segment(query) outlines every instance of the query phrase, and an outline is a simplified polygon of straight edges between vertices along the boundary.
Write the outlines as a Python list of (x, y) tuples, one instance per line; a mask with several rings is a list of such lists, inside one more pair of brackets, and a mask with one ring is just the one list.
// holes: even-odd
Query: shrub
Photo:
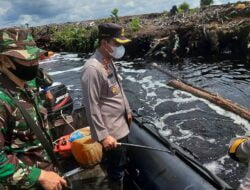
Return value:
[(96, 27), (92, 27), (88, 29), (78, 26), (68, 25), (70, 26), (63, 26), (59, 28), (55, 28), (52, 33), (51, 41), (55, 46), (60, 47), (66, 51), (81, 52), (89, 52), (94, 50), (94, 43), (97, 38), (98, 32), (98, 31)]
[(140, 22), (139, 18), (135, 17), (135, 19), (134, 17), (130, 23), (129, 22), (129, 27), (131, 31), (136, 32), (140, 29)]
[(188, 3), (184, 2), (183, 3), (179, 5), (179, 10), (181, 10), (181, 12), (187, 12), (188, 11), (190, 6), (189, 5)]
[(119, 10), (116, 8), (111, 11), (111, 15), (110, 15), (114, 23), (117, 23), (119, 20), (118, 14)]
[(201, 8), (203, 6), (208, 6), (214, 3), (213, 0), (200, 0), (200, 4)]

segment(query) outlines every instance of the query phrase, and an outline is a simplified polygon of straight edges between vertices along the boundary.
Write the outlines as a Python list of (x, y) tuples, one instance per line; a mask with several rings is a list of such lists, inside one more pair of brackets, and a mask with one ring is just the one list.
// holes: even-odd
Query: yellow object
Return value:
[(48, 51), (48, 57), (50, 57), (54, 55), (54, 52), (52, 51)]
[(118, 38), (114, 38), (114, 40), (121, 44), (124, 44), (130, 42), (132, 41), (129, 39), (123, 39), (123, 40)]
[(74, 157), (81, 165), (86, 167), (94, 165), (100, 163), (100, 162), (102, 158), (102, 145), (99, 143), (93, 140), (90, 135), (90, 130), (89, 126), (78, 130), (85, 136), (72, 142), (72, 146), (71, 150)]
[(237, 149), (240, 145), (241, 144), (246, 141), (250, 139), (248, 138), (241, 138), (237, 139), (233, 142), (229, 148), (229, 153), (231, 154), (235, 154), (237, 150)]
[(246, 5), (244, 4), (238, 4), (234, 7), (237, 9), (241, 9), (241, 10), (246, 8)]

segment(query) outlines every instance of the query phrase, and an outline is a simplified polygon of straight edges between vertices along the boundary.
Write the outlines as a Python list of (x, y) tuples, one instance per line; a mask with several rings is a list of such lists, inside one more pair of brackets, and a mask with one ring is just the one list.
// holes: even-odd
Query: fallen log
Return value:
[(242, 106), (229, 100), (217, 95), (200, 88), (185, 83), (177, 80), (171, 80), (166, 84), (173, 87), (190, 93), (198, 97), (203, 98), (225, 109), (226, 110), (234, 113), (249, 121), (250, 121), (250, 111), (249, 109)]

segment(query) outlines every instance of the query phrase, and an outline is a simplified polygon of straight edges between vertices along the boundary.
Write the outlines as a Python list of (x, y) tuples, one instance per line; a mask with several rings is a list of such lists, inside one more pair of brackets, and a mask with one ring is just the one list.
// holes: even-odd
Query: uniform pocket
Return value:
[(112, 97), (120, 93), (120, 88), (117, 81), (116, 81), (114, 77), (112, 77), (108, 79), (108, 96), (111, 97)]

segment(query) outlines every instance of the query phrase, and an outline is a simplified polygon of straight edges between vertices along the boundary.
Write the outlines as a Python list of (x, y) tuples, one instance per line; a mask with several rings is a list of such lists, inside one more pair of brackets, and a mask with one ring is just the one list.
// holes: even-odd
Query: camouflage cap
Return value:
[(29, 60), (27, 61), (38, 59), (41, 55), (45, 53), (47, 51), (41, 50), (43, 49), (38, 48), (33, 38), (27, 29), (17, 28), (8, 28), (4, 29), (0, 29), (0, 55), (6, 55), (14, 57), (20, 59), (25, 60)]

